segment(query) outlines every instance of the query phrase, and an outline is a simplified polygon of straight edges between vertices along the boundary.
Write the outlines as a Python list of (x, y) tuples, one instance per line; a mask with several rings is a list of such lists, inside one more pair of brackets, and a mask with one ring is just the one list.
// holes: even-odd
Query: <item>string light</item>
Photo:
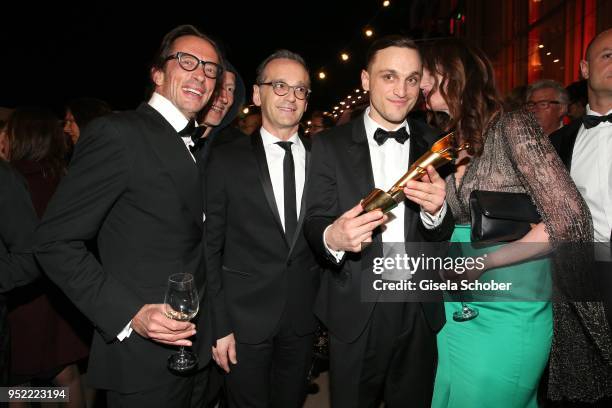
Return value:
[(349, 95), (348, 94), (347, 99), (351, 99), (352, 97), (353, 96)]
[(356, 94), (357, 93), (360, 93), (360, 89), (355, 89)]
[(245, 107), (242, 112), (244, 113), (242, 114), (246, 114), (245, 115), (249, 113), (249, 108), (247, 107)]
[(382, 2), (383, 6), (384, 7), (388, 7), (390, 5), (390, 1), (388, 0), (386, 0)]
[(333, 110), (337, 110), (340, 108), (338, 106), (334, 106), (333, 109)]
[(318, 74), (319, 79), (325, 79), (326, 77), (326, 75), (324, 71), (320, 71)]
[(554, 63), (557, 63), (561, 60), (558, 59), (553, 60)]
[(338, 104), (343, 105), (345, 105), (345, 103), (346, 102), (342, 101)]
[(538, 47), (539, 48), (541, 49), (545, 47), (544, 46), (543, 44), (539, 44)]
[(344, 61), (348, 61), (349, 59), (349, 55), (346, 53), (342, 53), (341, 55), (341, 59)]
[(368, 29), (365, 30), (365, 33), (366, 37), (371, 37), (373, 34), (373, 30), (368, 28)]
[(552, 54), (551, 52), (547, 52), (546, 55), (549, 56)]

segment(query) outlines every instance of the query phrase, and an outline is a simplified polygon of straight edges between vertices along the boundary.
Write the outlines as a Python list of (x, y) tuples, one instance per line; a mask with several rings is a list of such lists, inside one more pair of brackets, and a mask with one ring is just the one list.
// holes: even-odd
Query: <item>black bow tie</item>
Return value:
[(387, 139), (391, 138), (395, 139), (398, 143), (403, 144), (409, 137), (405, 127), (402, 127), (396, 131), (387, 131), (380, 128), (377, 128), (374, 134), (374, 140), (379, 144), (377, 145), (382, 145)]
[(585, 115), (582, 120), (585, 128), (588, 129), (595, 127), (601, 123), (606, 122), (612, 122), (612, 114), (608, 114), (610, 115), (603, 116)]
[(183, 130), (178, 132), (179, 137), (185, 137), (190, 136), (194, 144), (194, 145), (190, 147), (190, 151), (193, 153), (202, 147), (206, 143), (206, 138), (201, 138), (206, 128), (205, 126), (196, 126), (195, 122), (194, 120), (190, 120)]

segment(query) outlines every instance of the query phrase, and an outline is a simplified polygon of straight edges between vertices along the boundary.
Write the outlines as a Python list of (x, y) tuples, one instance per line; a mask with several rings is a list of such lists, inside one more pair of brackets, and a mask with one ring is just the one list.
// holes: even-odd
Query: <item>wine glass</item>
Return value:
[(471, 320), (475, 318), (480, 314), (477, 308), (469, 306), (468, 304), (461, 300), (461, 310), (458, 310), (453, 313), (453, 320), (459, 322), (463, 322)]
[[(188, 273), (178, 273), (169, 276), (167, 288), (164, 301), (164, 308), (166, 316), (171, 319), (181, 321), (189, 321), (197, 315), (199, 308), (199, 300), (193, 276)], [(198, 365), (198, 358), (193, 352), (185, 350), (185, 346), (181, 346), (179, 351), (171, 355), (168, 360), (168, 367), (173, 370), (179, 372), (189, 371)]]

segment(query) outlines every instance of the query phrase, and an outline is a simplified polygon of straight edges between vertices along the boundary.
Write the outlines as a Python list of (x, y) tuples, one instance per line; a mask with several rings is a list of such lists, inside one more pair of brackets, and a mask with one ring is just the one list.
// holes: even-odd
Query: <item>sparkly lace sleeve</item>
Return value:
[(503, 116), (499, 124), (503, 130), (506, 141), (504, 145), (519, 178), (533, 200), (541, 215), (547, 232), (552, 243), (567, 242), (593, 242), (593, 230), (589, 210), (549, 140), (542, 133), (538, 125), (529, 113), (518, 111)]
[[(517, 112), (503, 116), (501, 127), (504, 131), (507, 152), (519, 178), (540, 212), (550, 241), (558, 250), (552, 255), (554, 288), (556, 299), (592, 299), (598, 296), (593, 277), (586, 272), (592, 259), (590, 250), (593, 239), (593, 229), (589, 210), (549, 140), (543, 134), (532, 116), (524, 112)], [(554, 400), (569, 399), (593, 401), (612, 392), (612, 381), (610, 364), (612, 356), (612, 343), (609, 333), (609, 328), (602, 303), (597, 301), (577, 302), (557, 302), (553, 303), (554, 332), (549, 365), (548, 397)], [(560, 247), (559, 243), (573, 243)]]

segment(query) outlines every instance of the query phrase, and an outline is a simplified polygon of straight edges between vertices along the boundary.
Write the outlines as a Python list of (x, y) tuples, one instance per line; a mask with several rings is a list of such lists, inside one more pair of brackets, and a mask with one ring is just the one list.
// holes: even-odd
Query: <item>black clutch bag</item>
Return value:
[(531, 228), (530, 224), (538, 224), (542, 219), (527, 193), (520, 193), (497, 192), (478, 190), (474, 190), (470, 195), (471, 229), (471, 236), (472, 242), (508, 242), (522, 238)]

